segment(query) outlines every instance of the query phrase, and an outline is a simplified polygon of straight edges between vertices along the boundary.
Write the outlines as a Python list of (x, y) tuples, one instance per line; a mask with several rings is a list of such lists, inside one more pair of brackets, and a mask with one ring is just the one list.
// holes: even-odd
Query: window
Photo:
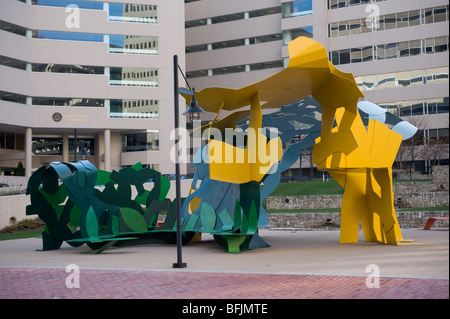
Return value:
[(12, 58), (0, 55), (0, 65), (4, 65), (10, 67), (19, 69), (24, 70), (26, 70), (26, 62)]
[(397, 43), (391, 43), (386, 45), (385, 44), (385, 49), (386, 59), (398, 58), (397, 57)]
[(369, 76), (363, 76), (362, 79), (362, 86), (364, 90), (372, 90), (376, 85), (375, 76), (371, 75), (367, 75)]
[(360, 34), (361, 32), (361, 20), (359, 19), (355, 19), (357, 20), (353, 20), (349, 21), (349, 34)]
[(386, 55), (385, 52), (385, 45), (377, 45), (376, 48), (376, 54), (377, 60), (384, 60)]
[(409, 26), (413, 26), (420, 25), (420, 10), (414, 10), (409, 12)]
[(57, 0), (59, 1), (51, 0), (33, 0), (32, 3), (34, 5), (45, 6), (66, 7), (69, 5), (76, 5), (81, 9), (86, 9), (103, 10), (103, 3), (83, 0)]
[(347, 50), (343, 50), (339, 51), (339, 60), (340, 64), (346, 64), (350, 63), (351, 59), (350, 58), (350, 51), (348, 48)]
[(362, 62), (362, 49), (360, 48), (354, 48), (352, 49), (351, 50), (351, 63), (355, 63)]
[(445, 37), (436, 37), (435, 40), (435, 52), (444, 52), (448, 51), (448, 37), (444, 36)]
[(408, 12), (404, 12), (400, 13), (397, 13), (396, 16), (396, 27), (399, 28), (407, 27), (408, 25)]
[(413, 115), (422, 115), (424, 114), (423, 105), (423, 101), (421, 100), (414, 100), (416, 101), (411, 101), (412, 116)]
[(385, 15), (384, 23), (385, 29), (386, 30), (395, 29), (396, 27), (396, 15), (394, 14), (388, 14), (390, 15)]
[(410, 49), (409, 52), (411, 56), (418, 55), (422, 54), (421, 53), (421, 40), (416, 40), (412, 41), (409, 41), (409, 45)]
[(399, 110), (400, 116), (411, 116), (411, 106), (409, 101), (405, 101), (407, 102), (399, 102)]
[(428, 24), (433, 23), (433, 8), (428, 8), (430, 9), (425, 9), (424, 12), (424, 18), (425, 24)]
[(159, 104), (158, 100), (128, 100), (114, 99), (110, 101), (110, 117), (115, 118), (159, 118)]
[(291, 30), (283, 31), (283, 35), (284, 45), (288, 45), (291, 41), (301, 36), (307, 37), (309, 38), (313, 38), (313, 27), (311, 26), (309, 27), (305, 27)]
[(158, 37), (139, 36), (127, 35), (109, 35), (109, 53), (137, 54), (154, 55), (158, 55)]
[(109, 20), (112, 21), (135, 22), (140, 23), (157, 23), (157, 6), (155, 5), (130, 4), (114, 3), (109, 3)]
[(397, 51), (398, 49), (397, 56), (400, 57), (404, 57), (409, 56), (409, 42), (400, 42), (399, 44), (398, 42)]
[(437, 7), (433, 9), (434, 17), (434, 21), (435, 23), (439, 22), (443, 22), (447, 20), (446, 14), (447, 16), (447, 10), (446, 6), (441, 6), (443, 7)]
[(286, 18), (300, 16), (309, 15), (313, 13), (313, 4), (312, 6), (313, 1), (311, 0), (299, 0), (301, 1), (296, 1), (285, 3), (282, 4), (282, 8), (283, 18)]
[(159, 86), (158, 77), (158, 69), (143, 68), (123, 67), (125, 68), (115, 67), (110, 68), (110, 76), (109, 85), (132, 86), (144, 86), (157, 87)]
[(362, 50), (362, 58), (363, 62), (370, 61), (374, 60), (373, 59), (373, 51), (372, 46), (367, 46), (369, 47), (363, 47)]
[(149, 130), (145, 132), (122, 134), (122, 152), (128, 152), (149, 151), (154, 151), (159, 150), (159, 130)]
[[(32, 137), (32, 153), (37, 156), (42, 155), (63, 155), (63, 139), (60, 137)], [(77, 150), (77, 155), (84, 151), (90, 155), (95, 155), (95, 139), (87, 137), (78, 137)], [(75, 152), (75, 141), (73, 138), (69, 138), (69, 155), (73, 155)]]

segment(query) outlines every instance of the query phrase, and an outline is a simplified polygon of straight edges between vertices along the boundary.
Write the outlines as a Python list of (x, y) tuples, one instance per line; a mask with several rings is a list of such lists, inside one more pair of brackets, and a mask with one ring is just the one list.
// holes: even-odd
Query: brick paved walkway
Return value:
[(109, 299), (249, 299), (313, 299), (317, 298), (342, 299), (449, 299), (449, 280), (436, 279), (390, 278), (380, 278), (380, 288), (366, 288), (366, 276), (334, 276), (255, 274), (154, 271), (122, 270), (80, 269), (80, 288), (66, 288), (66, 279), (70, 274), (62, 268), (0, 268), (0, 299), (50, 299), (54, 298), (75, 299), (92, 299), (96, 298)]

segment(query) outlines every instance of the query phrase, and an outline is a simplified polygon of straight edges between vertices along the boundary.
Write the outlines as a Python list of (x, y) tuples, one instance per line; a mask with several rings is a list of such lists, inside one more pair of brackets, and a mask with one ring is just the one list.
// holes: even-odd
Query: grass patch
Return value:
[(37, 230), (20, 231), (12, 233), (6, 233), (0, 234), (0, 241), (5, 240), (19, 239), (28, 238), (38, 237), (42, 235), (42, 230), (39, 230), (35, 229)]
[(4, 240), (24, 238), (36, 237), (41, 235), (45, 225), (39, 218), (35, 219), (26, 219), (19, 221), (16, 225), (4, 227), (4, 228), (0, 230), (0, 240)]
[(281, 183), (276, 189), (270, 196), (291, 196), (314, 195), (323, 195), (344, 194), (344, 189), (334, 180), (329, 181), (317, 181), (294, 183)]

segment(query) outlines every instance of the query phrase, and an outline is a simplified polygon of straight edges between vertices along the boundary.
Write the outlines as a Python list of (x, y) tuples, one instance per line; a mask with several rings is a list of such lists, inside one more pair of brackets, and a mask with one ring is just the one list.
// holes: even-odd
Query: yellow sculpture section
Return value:
[[(318, 165), (318, 169), (328, 170), (333, 177), (345, 188), (341, 211), (341, 228), (340, 243), (357, 242), (360, 219), (366, 240), (392, 244), (398, 244), (401, 239), (401, 235), (393, 205), (392, 180), (391, 168), (402, 139), (401, 135), (392, 131), (382, 123), (370, 120), (366, 129), (357, 110), (357, 102), (364, 96), (359, 89), (352, 74), (347, 74), (336, 69), (328, 59), (326, 50), (317, 42), (308, 38), (300, 37), (289, 43), (290, 60), (287, 68), (264, 80), (239, 89), (215, 88), (207, 88), (195, 93), (196, 97), (205, 111), (213, 112), (217, 114), (212, 123), (202, 127), (203, 130), (234, 128), (239, 121), (249, 116), (249, 131), (254, 130), (254, 138), (250, 138), (245, 149), (236, 147), (219, 140), (210, 140), (209, 146), (210, 158), (210, 178), (231, 183), (245, 183), (251, 181), (260, 181), (282, 157), (281, 140), (277, 138), (267, 141), (267, 137), (261, 132), (262, 118), (262, 108), (271, 108), (280, 107), (312, 95), (321, 104), (322, 112), (321, 137), (317, 140), (313, 150), (313, 162)], [(217, 117), (222, 110), (235, 111), (217, 122)], [(238, 110), (250, 106), (250, 110)], [(189, 103), (191, 96), (185, 96)], [(235, 154), (232, 160), (229, 154)]]

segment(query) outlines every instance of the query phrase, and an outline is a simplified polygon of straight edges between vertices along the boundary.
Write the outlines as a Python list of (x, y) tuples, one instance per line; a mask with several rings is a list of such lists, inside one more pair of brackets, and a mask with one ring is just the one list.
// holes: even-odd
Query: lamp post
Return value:
[[(189, 108), (182, 114), (185, 115), (189, 114), (191, 121), (195, 118), (199, 117), (199, 113), (205, 112), (198, 106), (198, 103), (195, 98), (195, 90), (191, 90), (189, 85), (189, 89), (184, 89), (179, 87), (178, 75), (178, 71), (182, 72), (178, 64), (178, 56), (174, 54), (173, 60), (174, 82), (174, 121), (176, 133), (175, 134), (175, 145), (177, 145), (179, 141), (179, 136), (178, 132), (179, 126), (179, 93), (184, 93), (193, 96)], [(177, 262), (173, 264), (173, 268), (183, 268), (188, 267), (186, 263), (182, 261), (182, 242), (181, 219), (181, 195), (180, 176), (179, 155), (177, 150), (175, 150), (175, 162), (176, 184), (176, 233), (177, 255)], [(187, 84), (187, 82), (183, 73), (182, 74)]]

